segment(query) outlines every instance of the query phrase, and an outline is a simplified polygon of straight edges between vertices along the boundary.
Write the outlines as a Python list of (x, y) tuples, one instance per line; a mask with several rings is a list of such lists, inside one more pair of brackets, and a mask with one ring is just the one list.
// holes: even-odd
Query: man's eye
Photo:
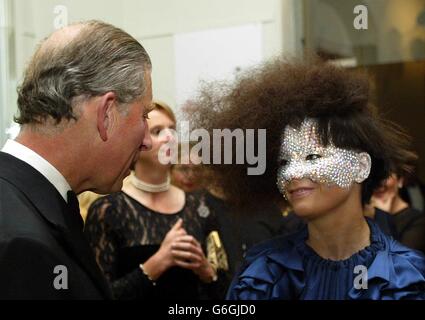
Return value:
[(306, 160), (310, 161), (318, 159), (322, 157), (321, 155), (315, 154), (311, 154), (307, 156), (306, 159)]

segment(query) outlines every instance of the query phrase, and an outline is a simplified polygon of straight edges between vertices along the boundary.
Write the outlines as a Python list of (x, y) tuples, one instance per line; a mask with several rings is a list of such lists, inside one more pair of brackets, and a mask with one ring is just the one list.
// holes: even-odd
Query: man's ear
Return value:
[(100, 136), (103, 141), (107, 141), (108, 137), (108, 131), (112, 124), (112, 113), (113, 107), (116, 102), (116, 94), (113, 92), (107, 92), (99, 98), (99, 102), (97, 106), (97, 127)]

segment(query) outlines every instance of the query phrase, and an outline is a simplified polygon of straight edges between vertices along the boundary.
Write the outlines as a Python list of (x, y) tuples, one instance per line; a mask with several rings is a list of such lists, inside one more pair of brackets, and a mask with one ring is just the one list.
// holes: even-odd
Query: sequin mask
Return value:
[(336, 147), (330, 142), (326, 148), (321, 144), (317, 135), (317, 122), (313, 119), (305, 119), (298, 130), (289, 126), (285, 128), (279, 156), (279, 167), (277, 177), (277, 185), (281, 193), (285, 195), (285, 190), (290, 181), (296, 179), (309, 179), (317, 183), (325, 184), (329, 186), (338, 186), (342, 188), (349, 188), (353, 182), (361, 183), (369, 176), (371, 165), (371, 160), (369, 154), (362, 152), (357, 152)]

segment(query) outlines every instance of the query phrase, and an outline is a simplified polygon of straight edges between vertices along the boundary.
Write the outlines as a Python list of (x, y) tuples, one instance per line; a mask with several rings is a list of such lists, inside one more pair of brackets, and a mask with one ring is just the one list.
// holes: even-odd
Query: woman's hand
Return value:
[(174, 225), (168, 232), (165, 237), (158, 251), (143, 264), (144, 271), (148, 274), (151, 279), (155, 280), (159, 278), (162, 274), (164, 272), (176, 264), (175, 259), (172, 252), (172, 246), (178, 238), (188, 235), (182, 225), (184, 220), (179, 219)]
[(194, 237), (189, 235), (185, 235), (177, 239), (177, 240), (172, 246), (172, 251), (175, 258), (175, 262), (177, 266), (188, 269), (192, 270), (202, 281), (208, 283), (212, 281), (216, 278), (216, 273), (206, 258), (204, 253), (200, 244)]
[(216, 273), (209, 263), (204, 254), (201, 246), (195, 238), (187, 233), (183, 227), (183, 223), (182, 219), (179, 219), (166, 235), (159, 250), (143, 264), (144, 271), (148, 274), (151, 279), (155, 280), (159, 278), (161, 274), (171, 267), (176, 266), (191, 270), (204, 282), (211, 282), (215, 277)]

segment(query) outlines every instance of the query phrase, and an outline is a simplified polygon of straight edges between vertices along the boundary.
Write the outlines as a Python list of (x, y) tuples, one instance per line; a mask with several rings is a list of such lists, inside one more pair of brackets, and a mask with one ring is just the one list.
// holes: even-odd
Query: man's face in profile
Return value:
[(109, 189), (106, 193), (121, 191), (123, 179), (130, 174), (130, 170), (138, 160), (139, 156), (139, 152), (151, 149), (151, 139), (147, 122), (146, 120), (147, 114), (151, 107), (152, 101), (152, 89), (150, 72), (146, 72), (145, 76), (146, 86), (145, 94), (142, 98), (135, 101), (128, 106), (128, 114), (124, 115), (120, 113), (118, 124), (112, 137), (113, 141), (111, 145), (111, 150), (108, 151), (109, 159), (104, 160), (109, 163), (110, 172), (105, 172), (110, 178)]

